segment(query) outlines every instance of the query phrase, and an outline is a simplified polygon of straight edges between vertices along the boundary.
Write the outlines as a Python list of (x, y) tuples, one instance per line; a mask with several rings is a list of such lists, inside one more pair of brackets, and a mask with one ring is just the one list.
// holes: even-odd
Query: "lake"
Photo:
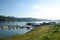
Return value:
[[(0, 29), (0, 38), (5, 37), (6, 37), (18, 34), (23, 34), (33, 29), (31, 26), (28, 30), (26, 27), (22, 28), (15, 29), (17, 28), (13, 29)], [(30, 22), (27, 22), (0, 22), (0, 25), (17, 25), (24, 26), (27, 25), (25, 24)], [(41, 21), (39, 22), (33, 22), (36, 23), (41, 23), (45, 21)]]

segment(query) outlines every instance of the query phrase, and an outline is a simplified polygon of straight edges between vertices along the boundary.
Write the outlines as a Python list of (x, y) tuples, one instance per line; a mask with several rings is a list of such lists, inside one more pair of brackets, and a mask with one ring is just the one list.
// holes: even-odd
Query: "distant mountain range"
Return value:
[(53, 21), (60, 22), (60, 18), (59, 20), (55, 20)]
[(8, 16), (1, 16), (0, 14), (0, 21), (52, 21), (47, 19), (43, 19), (31, 18), (19, 18)]

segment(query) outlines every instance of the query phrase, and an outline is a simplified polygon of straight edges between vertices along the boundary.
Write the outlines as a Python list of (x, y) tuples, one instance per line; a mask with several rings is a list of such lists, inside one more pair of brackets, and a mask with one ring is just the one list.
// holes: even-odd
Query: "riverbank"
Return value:
[[(43, 26), (40, 26), (35, 28), (29, 32), (25, 34), (21, 35), (18, 34), (13, 36), (4, 38), (0, 38), (0, 40), (60, 40), (60, 28), (57, 28), (57, 30), (54, 26), (53, 28), (53, 25), (47, 25)], [(53, 31), (56, 30), (58, 31)]]

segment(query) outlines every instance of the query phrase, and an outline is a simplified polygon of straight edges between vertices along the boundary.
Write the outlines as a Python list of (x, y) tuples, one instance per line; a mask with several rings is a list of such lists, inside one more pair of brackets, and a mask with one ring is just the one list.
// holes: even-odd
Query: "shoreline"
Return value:
[[(19, 34), (13, 36), (8, 37), (4, 37), (7, 38), (14, 37), (15, 36), (15, 37), (20, 35), (21, 36), (30, 35), (28, 34), (32, 35), (33, 34), (35, 34), (32, 32), (38, 33), (34, 31), (37, 31), (37, 29), (46, 28), (44, 27), (49, 25), (44, 25), (46, 26), (42, 26), (36, 27), (30, 31), (26, 33), (21, 35)], [(2, 37), (1, 39), (3, 39)], [(30, 33), (31, 33), (33, 33), (31, 34)]]
[[(60, 39), (60, 28), (58, 26), (56, 29), (56, 25), (46, 25), (42, 26), (36, 27), (30, 31), (26, 33), (21, 35), (19, 34), (17, 34), (13, 36), (2, 38), (0, 38), (0, 40), (48, 40), (46, 39), (51, 40), (59, 40)], [(53, 30), (57, 29), (56, 30), (56, 31)], [(58, 28), (59, 30), (57, 30)]]

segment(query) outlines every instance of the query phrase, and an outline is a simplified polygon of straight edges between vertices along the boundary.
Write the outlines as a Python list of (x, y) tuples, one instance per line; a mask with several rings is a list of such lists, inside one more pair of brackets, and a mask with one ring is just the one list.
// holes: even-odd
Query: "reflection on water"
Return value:
[[(31, 30), (32, 28), (29, 29), (28, 28), (18, 28), (18, 29), (0, 29), (0, 37), (7, 37), (7, 36), (11, 36), (16, 34), (23, 34)], [(27, 29), (28, 29), (28, 30)]]
[[(31, 30), (32, 29), (34, 28), (30, 27), (18, 27), (20, 28), (16, 27), (12, 27), (14, 28), (8, 28), (10, 29), (5, 28), (7, 29), (3, 28), (1, 29), (0, 27), (0, 38), (3, 37), (11, 36), (14, 35), (19, 34), (23, 34)], [(0, 22), (0, 26), (3, 25), (14, 25), (15, 26), (16, 25), (23, 26), (27, 25), (25, 24), (29, 22)]]
[[(19, 34), (23, 34), (31, 30), (33, 28), (29, 27), (31, 28), (29, 29), (25, 27), (19, 27), (16, 25), (22, 26), (26, 25), (26, 22), (0, 22), (0, 38), (3, 37), (11, 36), (14, 35)], [(7, 28), (5, 28), (1, 27), (1, 25), (9, 25), (11, 26)], [(13, 27), (11, 25), (15, 25)], [(17, 27), (14, 27), (15, 26)]]

